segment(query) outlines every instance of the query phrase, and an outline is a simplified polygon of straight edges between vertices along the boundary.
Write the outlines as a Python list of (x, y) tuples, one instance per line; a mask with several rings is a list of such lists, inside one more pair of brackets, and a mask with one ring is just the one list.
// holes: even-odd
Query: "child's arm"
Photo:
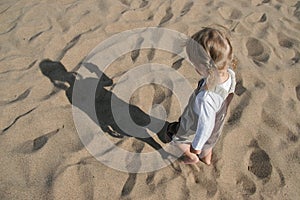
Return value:
[(211, 95), (206, 93), (200, 96), (197, 96), (196, 103), (199, 107), (195, 112), (199, 114), (197, 127), (195, 136), (191, 145), (194, 150), (201, 150), (204, 145), (209, 138), (212, 132), (214, 125), (215, 121), (216, 109), (216, 99), (214, 99)]
[(216, 113), (220, 107), (221, 105), (223, 100), (221, 96), (214, 93), (212, 93), (205, 91), (207, 92), (200, 93), (197, 95), (195, 103), (195, 112), (199, 115), (197, 127), (195, 136), (192, 142), (192, 147), (191, 151), (196, 150), (200, 151), (211, 135), (212, 132), (215, 124), (215, 119)]

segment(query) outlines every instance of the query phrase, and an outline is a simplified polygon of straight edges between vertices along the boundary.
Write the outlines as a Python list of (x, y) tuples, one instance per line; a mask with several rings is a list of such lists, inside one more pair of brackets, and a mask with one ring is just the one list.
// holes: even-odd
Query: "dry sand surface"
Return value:
[[(300, 2), (295, 0), (205, 0), (201, 1), (177, 0), (85, 0), (40, 1), (30, 0), (0, 0), (0, 83), (0, 199), (173, 199), (300, 199), (300, 64)], [(222, 136), (214, 149), (213, 166), (207, 166), (202, 163), (195, 165), (183, 165), (177, 160), (171, 165), (155, 171), (144, 173), (126, 173), (108, 167), (95, 159), (88, 151), (79, 139), (72, 115), (71, 93), (73, 72), (79, 69), (84, 58), (100, 43), (114, 34), (134, 28), (157, 26), (167, 28), (191, 35), (203, 27), (218, 24), (230, 30), (235, 53), (239, 61), (237, 72), (238, 82), (236, 92)], [(180, 72), (194, 87), (199, 78), (186, 60), (179, 59), (170, 53), (155, 49), (145, 49), (125, 54), (109, 66), (105, 72), (107, 79), (117, 83), (122, 74), (144, 63), (159, 63), (167, 65)], [(144, 86), (134, 92), (128, 103), (137, 106), (147, 114), (152, 104), (160, 104), (166, 109), (168, 121), (176, 120), (180, 115), (176, 98), (170, 91), (158, 85), (153, 84)], [(139, 140), (133, 137), (115, 138), (105, 133), (109, 139), (124, 149), (134, 152), (148, 152), (165, 145), (158, 137), (154, 136), (152, 142)], [(111, 120), (104, 110), (101, 114), (104, 125), (111, 125)], [(108, 85), (106, 91), (114, 92), (114, 88)]]

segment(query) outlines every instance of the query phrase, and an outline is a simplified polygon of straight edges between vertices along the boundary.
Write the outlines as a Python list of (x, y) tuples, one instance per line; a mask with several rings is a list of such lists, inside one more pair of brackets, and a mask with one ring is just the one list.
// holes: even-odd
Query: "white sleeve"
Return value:
[(215, 124), (215, 118), (218, 106), (220, 100), (218, 95), (213, 95), (206, 92), (203, 93), (205, 94), (198, 94), (196, 98), (195, 103), (194, 109), (197, 114), (199, 115), (197, 127), (195, 136), (192, 142), (192, 147), (196, 150), (202, 150), (202, 149), (204, 145), (211, 135)]

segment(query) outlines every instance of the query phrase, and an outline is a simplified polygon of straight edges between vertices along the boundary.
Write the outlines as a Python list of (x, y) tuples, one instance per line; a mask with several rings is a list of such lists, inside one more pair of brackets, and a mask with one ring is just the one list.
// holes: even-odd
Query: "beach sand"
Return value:
[[(195, 1), (183, 0), (166, 1), (158, 0), (118, 0), (106, 1), (89, 0), (83, 1), (72, 0), (56, 1), (13, 0), (0, 2), (0, 66), (0, 199), (173, 199), (299, 199), (300, 193), (300, 139), (300, 38), (300, 1), (264, 0)], [(235, 55), (240, 62), (236, 71), (238, 81), (236, 91), (222, 135), (214, 149), (212, 166), (207, 166), (202, 163), (194, 165), (185, 165), (177, 161), (161, 169), (145, 173), (129, 173), (110, 168), (93, 157), (81, 142), (73, 120), (70, 98), (71, 72), (77, 71), (88, 54), (99, 44), (113, 35), (133, 28), (152, 27), (161, 27), (171, 29), (190, 36), (203, 27), (217, 24), (226, 27), (230, 32)], [(179, 60), (170, 53), (154, 49), (145, 49), (125, 54), (107, 68), (105, 75), (116, 84), (123, 73), (145, 63), (160, 63), (174, 68), (195, 87), (199, 78), (186, 60)], [(160, 104), (167, 110), (167, 121), (175, 120), (181, 115), (176, 98), (169, 90), (154, 84), (148, 84), (135, 91), (129, 102), (148, 114), (152, 104)], [(154, 146), (133, 137), (115, 138), (107, 134), (108, 138), (125, 149), (134, 152), (145, 152), (154, 151)], [(153, 137), (156, 145), (165, 145), (157, 137)], [(108, 87), (113, 94), (115, 89)]]

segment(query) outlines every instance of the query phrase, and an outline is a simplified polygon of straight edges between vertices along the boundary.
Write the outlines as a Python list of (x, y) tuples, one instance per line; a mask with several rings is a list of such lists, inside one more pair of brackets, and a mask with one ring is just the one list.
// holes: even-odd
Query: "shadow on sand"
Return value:
[[(52, 94), (60, 90), (65, 90), (65, 93), (69, 101), (72, 105), (77, 107), (88, 115), (89, 113), (86, 108), (79, 105), (75, 105), (72, 101), (72, 96), (74, 84), (76, 80), (76, 84), (88, 85), (97, 82), (97, 88), (95, 96), (95, 106), (97, 117), (98, 123), (101, 128), (103, 132), (107, 133), (113, 137), (120, 138), (127, 137), (131, 137), (131, 134), (124, 131), (120, 128), (114, 119), (113, 113), (111, 108), (111, 104), (112, 98), (118, 101), (118, 105), (129, 107), (129, 111), (131, 119), (135, 122), (138, 126), (143, 127), (147, 126), (153, 119), (159, 121), (160, 124), (164, 124), (164, 126), (160, 131), (156, 133), (158, 137), (161, 141), (165, 143), (164, 134), (165, 130), (167, 126), (168, 122), (160, 120), (150, 116), (134, 105), (129, 104), (119, 98), (113, 93), (105, 88), (107, 86), (113, 86), (113, 81), (109, 77), (99, 70), (97, 66), (91, 63), (84, 63), (84, 66), (91, 72), (96, 74), (98, 78), (89, 78), (81, 79), (83, 78), (76, 79), (76, 76), (81, 76), (74, 72), (68, 72), (62, 63), (49, 60), (43, 60), (40, 64), (40, 69), (43, 74), (48, 77), (55, 87), (55, 89)], [(135, 138), (148, 144), (156, 150), (162, 149), (162, 146), (157, 142), (147, 133), (145, 128), (142, 134), (144, 137), (135, 137)], [(91, 117), (89, 118), (95, 120)]]

